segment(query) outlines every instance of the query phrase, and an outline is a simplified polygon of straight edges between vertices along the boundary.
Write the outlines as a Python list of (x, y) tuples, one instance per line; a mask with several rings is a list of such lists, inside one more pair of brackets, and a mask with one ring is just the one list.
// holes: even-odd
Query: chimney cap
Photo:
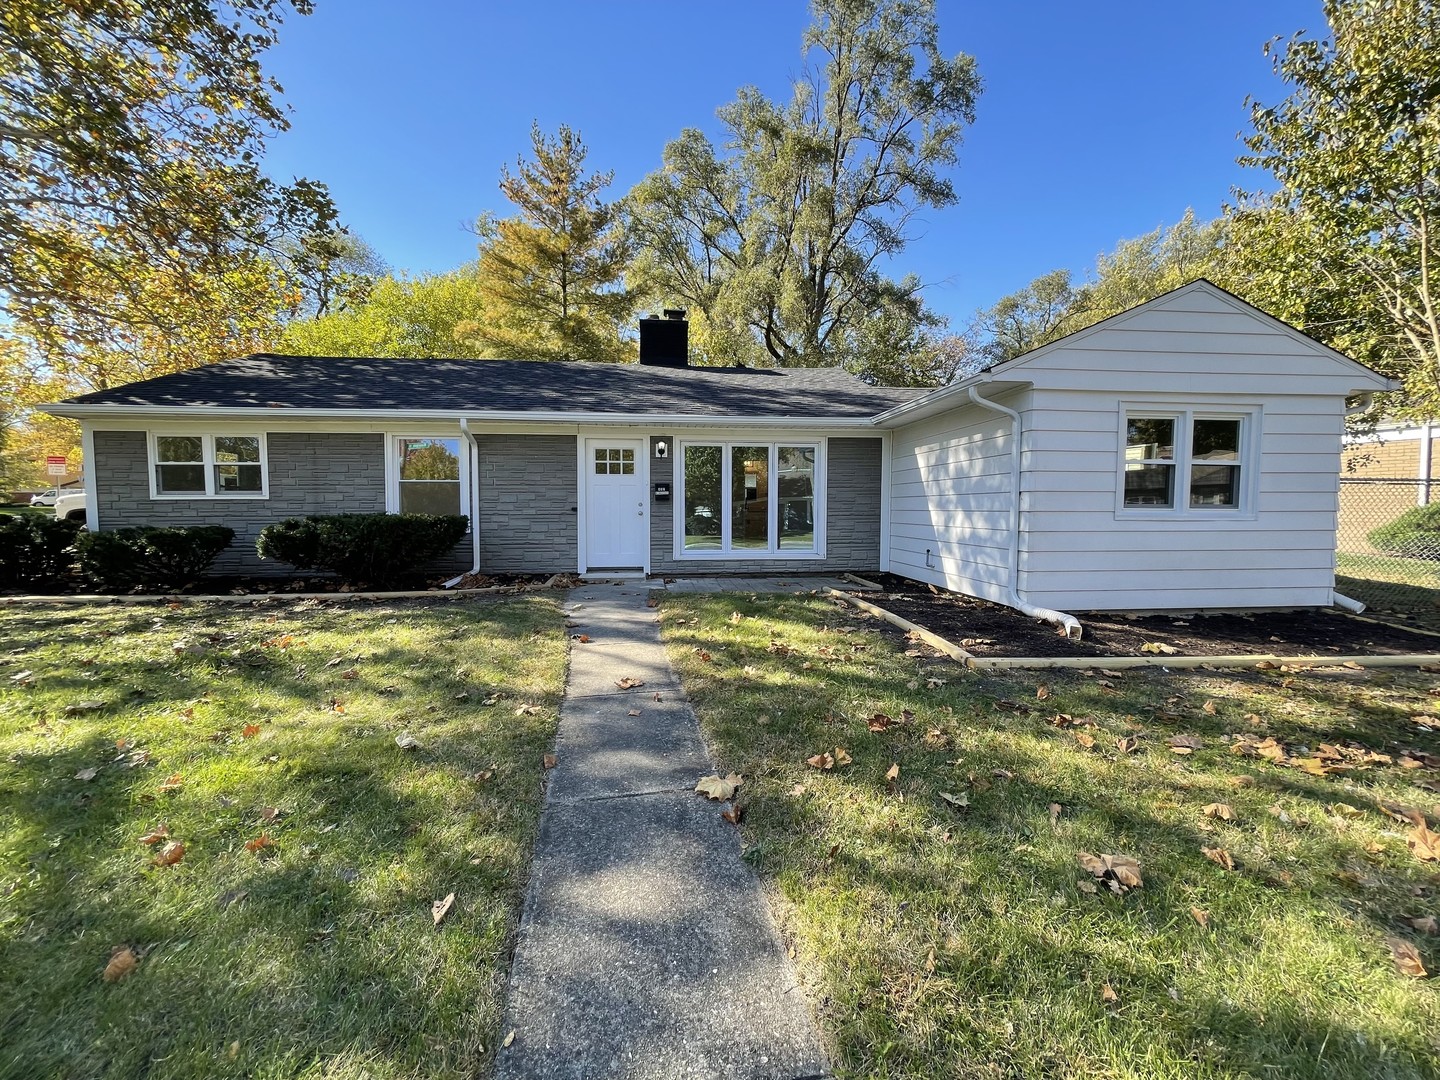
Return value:
[(665, 318), (671, 320), (684, 320), (688, 312), (684, 309), (678, 309), (666, 308), (663, 312)]

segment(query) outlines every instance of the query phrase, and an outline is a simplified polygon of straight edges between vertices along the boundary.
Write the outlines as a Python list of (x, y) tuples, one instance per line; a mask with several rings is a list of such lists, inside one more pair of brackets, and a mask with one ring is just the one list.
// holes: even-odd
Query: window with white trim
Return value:
[(149, 440), (152, 494), (153, 498), (268, 498), (268, 485), (265, 440), (263, 434), (173, 434), (153, 433)]
[(806, 556), (820, 554), (820, 493), (821, 444), (804, 442), (738, 443), (700, 441), (681, 444), (677, 472), (679, 482), (677, 548), (680, 555), (702, 557)]
[(462, 514), (461, 439), (453, 437), (398, 437), (394, 443), (397, 456), (395, 509), (400, 513), (456, 516)]
[(1246, 488), (1253, 465), (1249, 445), (1253, 414), (1184, 410), (1131, 409), (1125, 413), (1120, 506), (1127, 511), (1236, 511), (1246, 509)]

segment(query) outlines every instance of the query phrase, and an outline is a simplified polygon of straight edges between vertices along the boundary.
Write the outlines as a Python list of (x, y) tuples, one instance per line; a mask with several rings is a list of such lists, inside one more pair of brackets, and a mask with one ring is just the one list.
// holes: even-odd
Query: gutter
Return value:
[(971, 385), (966, 388), (969, 400), (979, 406), (1009, 417), (1011, 421), (1011, 480), (1012, 500), (1008, 560), (1007, 600), (1002, 602), (1026, 615), (1043, 620), (1063, 628), (1067, 637), (1079, 640), (1083, 634), (1083, 627), (1073, 615), (1030, 604), (1018, 590), (1021, 487), (1021, 449), (1022, 419), (1018, 412), (981, 396), (977, 386)]

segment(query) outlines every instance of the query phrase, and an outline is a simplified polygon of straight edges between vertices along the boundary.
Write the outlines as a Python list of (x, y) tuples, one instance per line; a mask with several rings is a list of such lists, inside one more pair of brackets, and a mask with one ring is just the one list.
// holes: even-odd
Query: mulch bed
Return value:
[(1173, 614), (1134, 616), (1122, 614), (1073, 612), (1085, 630), (1081, 642), (1065, 638), (1055, 627), (1000, 605), (945, 592), (934, 593), (927, 585), (883, 573), (871, 577), (887, 591), (856, 594), (951, 641), (978, 657), (1143, 656), (1145, 644), (1159, 643), (1175, 648), (1175, 655), (1225, 655), (1270, 654), (1280, 656), (1440, 653), (1440, 637), (1357, 619), (1335, 609), (1270, 612), (1247, 614)]

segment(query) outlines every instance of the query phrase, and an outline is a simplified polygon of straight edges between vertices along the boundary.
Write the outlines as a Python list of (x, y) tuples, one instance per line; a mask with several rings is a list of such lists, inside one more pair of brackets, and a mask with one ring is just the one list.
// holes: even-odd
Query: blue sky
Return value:
[[(315, 16), (290, 20), (266, 66), (284, 84), (294, 127), (273, 143), (267, 165), (279, 178), (302, 174), (329, 184), (345, 220), (397, 269), (418, 273), (448, 269), (474, 256), (474, 239), (463, 226), (484, 211), (512, 212), (497, 187), (499, 168), (527, 150), (532, 119), (549, 131), (566, 122), (583, 134), (595, 169), (614, 169), (617, 196), (659, 165), (663, 145), (687, 125), (717, 133), (714, 111), (747, 83), (783, 100), (800, 65), (799, 40), (809, 16), (803, 0), (728, 0), (724, 5), (646, 1), (507, 3), (454, 0), (320, 0)], [(927, 214), (893, 272), (920, 274), (933, 308), (957, 321), (1057, 266), (1081, 270), (1118, 241), (1176, 220), (1190, 206), (1203, 218), (1216, 214), (1233, 186), (1262, 187), (1264, 177), (1237, 167), (1247, 94), (1271, 103), (1284, 95), (1261, 48), (1272, 37), (1325, 29), (1319, 0), (1196, 0), (1185, 3), (938, 2), (942, 48), (974, 55), (986, 85), (953, 178), (961, 202)]]

